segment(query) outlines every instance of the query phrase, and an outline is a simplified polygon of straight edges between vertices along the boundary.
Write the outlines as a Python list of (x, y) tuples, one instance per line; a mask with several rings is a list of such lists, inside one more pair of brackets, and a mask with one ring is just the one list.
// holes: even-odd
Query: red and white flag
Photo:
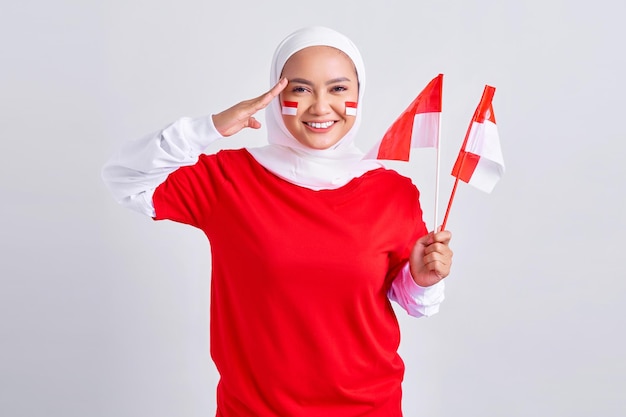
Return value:
[(429, 83), (409, 106), (389, 128), (382, 139), (368, 153), (365, 158), (370, 159), (397, 160), (408, 161), (411, 148), (437, 147), (439, 138), (439, 123), (442, 106), (442, 94), (443, 74), (440, 74)]
[(504, 163), (492, 103), (495, 88), (487, 85), (468, 129), (467, 134), (452, 171), (452, 175), (469, 184), (485, 192), (490, 193), (504, 172)]
[(283, 101), (282, 112), (283, 115), (289, 115), (293, 116), (297, 115), (297, 112), (298, 102), (292, 101)]
[(345, 104), (345, 115), (352, 116), (356, 116), (357, 114), (357, 103), (355, 102), (346, 101)]

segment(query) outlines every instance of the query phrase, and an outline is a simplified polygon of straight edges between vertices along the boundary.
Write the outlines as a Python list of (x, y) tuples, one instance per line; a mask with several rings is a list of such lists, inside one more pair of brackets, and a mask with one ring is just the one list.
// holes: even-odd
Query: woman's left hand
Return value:
[(452, 261), (453, 252), (449, 247), (449, 243), (451, 239), (451, 232), (443, 230), (436, 233), (432, 232), (418, 239), (411, 253), (409, 262), (411, 274), (416, 284), (423, 287), (427, 287), (435, 284), (444, 278), (449, 274)]

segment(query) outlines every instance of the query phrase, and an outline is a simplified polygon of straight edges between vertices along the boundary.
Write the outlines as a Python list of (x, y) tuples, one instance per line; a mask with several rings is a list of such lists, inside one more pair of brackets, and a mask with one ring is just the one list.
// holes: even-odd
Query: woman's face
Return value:
[(299, 51), (290, 57), (284, 66), (282, 76), (290, 81), (281, 94), (281, 106), (284, 107), (284, 101), (297, 102), (297, 111), (295, 115), (287, 115), (283, 113), (283, 120), (290, 133), (302, 144), (314, 149), (326, 149), (332, 147), (344, 137), (354, 124), (355, 115), (346, 115), (346, 102), (358, 102), (358, 79), (353, 63), (349, 57), (337, 49), (325, 46), (313, 46)]

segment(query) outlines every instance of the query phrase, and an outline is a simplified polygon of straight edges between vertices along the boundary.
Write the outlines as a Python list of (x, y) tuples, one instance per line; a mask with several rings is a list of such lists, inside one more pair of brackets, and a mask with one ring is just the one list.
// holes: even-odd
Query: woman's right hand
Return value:
[(254, 114), (268, 106), (271, 101), (287, 86), (288, 82), (287, 78), (282, 78), (271, 90), (256, 98), (243, 101), (219, 113), (212, 116), (214, 125), (220, 134), (225, 137), (230, 136), (245, 128), (250, 128), (257, 129), (261, 127), (261, 123), (254, 118)]

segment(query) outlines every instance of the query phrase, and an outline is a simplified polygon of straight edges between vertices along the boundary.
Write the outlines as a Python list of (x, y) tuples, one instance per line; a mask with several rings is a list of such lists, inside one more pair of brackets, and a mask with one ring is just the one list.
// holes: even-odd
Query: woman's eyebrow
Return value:
[(312, 82), (305, 79), (299, 78), (292, 78), (294, 79), (289, 79), (289, 82), (292, 83), (304, 84), (309, 86), (313, 86), (313, 84)]
[[(290, 83), (295, 83), (307, 85), (312, 87), (314, 84), (310, 81), (305, 79), (299, 78), (294, 78), (289, 80)], [(324, 84), (329, 85), (342, 82), (348, 82), (352, 81), (349, 78), (345, 77), (338, 77), (340, 78), (331, 79)]]
[(329, 85), (337, 83), (345, 82), (349, 82), (351, 81), (349, 78), (345, 77), (340, 77), (328, 81), (327, 80), (326, 85)]

